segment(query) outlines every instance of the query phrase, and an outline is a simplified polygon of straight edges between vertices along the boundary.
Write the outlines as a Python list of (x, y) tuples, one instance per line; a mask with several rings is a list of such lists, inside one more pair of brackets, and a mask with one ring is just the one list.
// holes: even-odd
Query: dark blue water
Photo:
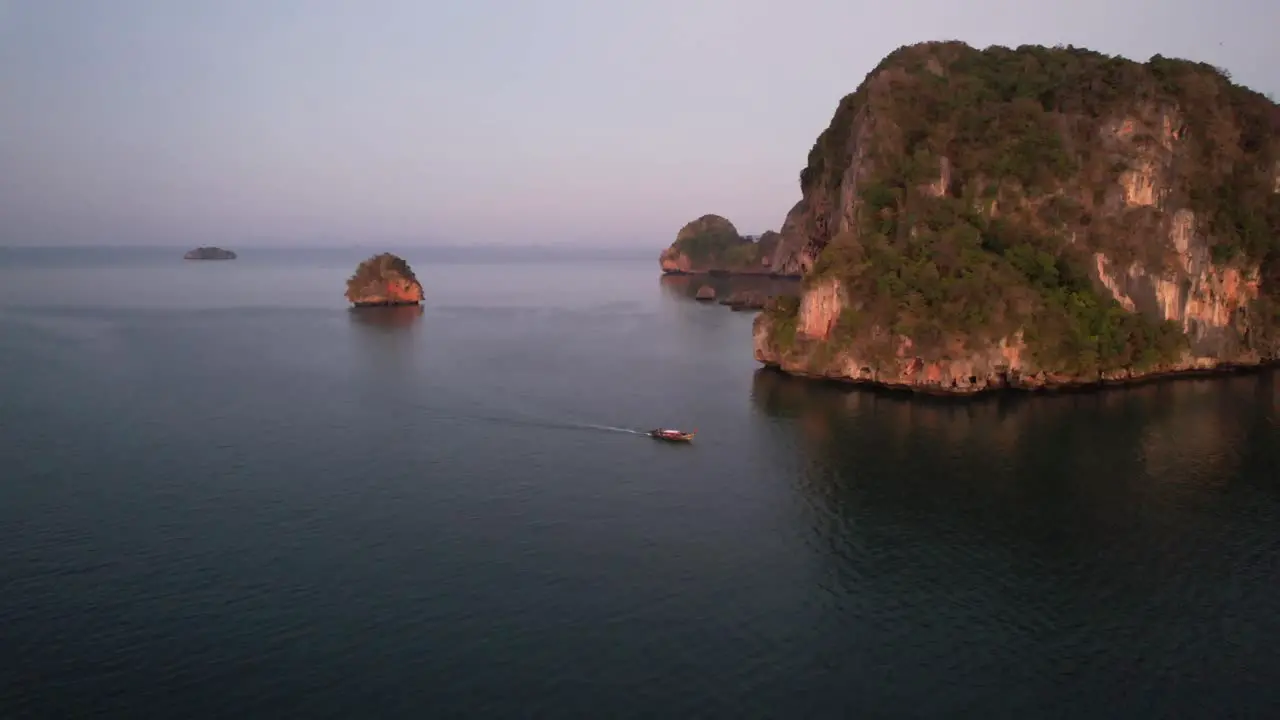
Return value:
[[(222, 263), (181, 262), (181, 250), (0, 251), (0, 717), (1267, 717), (1280, 708), (1280, 388), (1274, 374), (1175, 382), (1099, 394), (944, 402), (830, 388), (759, 371), (750, 356), (750, 314), (692, 302), (688, 285), (658, 282), (654, 257), (489, 256), (404, 249), (429, 297), (423, 312), (350, 313), (341, 292), (362, 251), (237, 251), (241, 259)], [(664, 424), (699, 430), (696, 444), (672, 447), (629, 432)]]

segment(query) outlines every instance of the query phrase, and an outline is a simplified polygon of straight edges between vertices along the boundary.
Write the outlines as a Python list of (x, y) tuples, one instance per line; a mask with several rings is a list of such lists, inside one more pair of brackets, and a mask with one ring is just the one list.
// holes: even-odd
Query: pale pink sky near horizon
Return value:
[(837, 104), (883, 56), (904, 43), (956, 38), (976, 46), (1069, 43), (1143, 61), (1156, 52), (1228, 68), (1238, 82), (1270, 94), (1280, 92), (1280, 1), (1124, 0), (1026, 3), (998, 0), (874, 3), (857, 0), (651, 0), (628, 2), (473, 0), (428, 3), (409, 0), (115, 0), (108, 2), (0, 1), (0, 245), (169, 244), (359, 244), (370, 241), (638, 246), (668, 242), (683, 223), (704, 213), (722, 214), (748, 234), (776, 228), (799, 195), (798, 172)]

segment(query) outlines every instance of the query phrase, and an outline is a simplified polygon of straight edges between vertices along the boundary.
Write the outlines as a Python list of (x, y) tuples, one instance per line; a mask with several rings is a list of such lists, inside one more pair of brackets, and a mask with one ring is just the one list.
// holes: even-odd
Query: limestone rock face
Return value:
[(663, 273), (682, 274), (694, 273), (693, 261), (684, 253), (679, 250), (674, 246), (664, 249), (660, 256), (660, 266)]
[(418, 305), (423, 299), (423, 289), (407, 262), (392, 253), (382, 253), (371, 257), (361, 263), (347, 282), (346, 297), (356, 307)]

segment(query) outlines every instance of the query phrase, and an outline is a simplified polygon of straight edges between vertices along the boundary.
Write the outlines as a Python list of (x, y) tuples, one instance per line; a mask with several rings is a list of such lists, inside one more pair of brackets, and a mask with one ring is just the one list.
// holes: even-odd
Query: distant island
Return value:
[[(837, 108), (828, 128), (816, 140), (800, 178), (802, 199), (785, 218), (782, 244), (798, 244), (794, 260), (804, 274), (802, 296), (776, 298), (754, 321), (754, 354), (758, 361), (793, 374), (959, 395), (1006, 387), (1032, 389), (1128, 382), (1162, 375), (1256, 366), (1280, 360), (1280, 107), (1210, 65), (1155, 56), (1144, 64), (1075, 47), (973, 48), (959, 42), (932, 42), (902, 47), (887, 56)], [(726, 224), (715, 224), (703, 258), (736, 253)], [(673, 269), (699, 266), (677, 238), (690, 263), (672, 262)]]
[(423, 289), (407, 262), (392, 253), (382, 253), (373, 256), (360, 263), (348, 281), (345, 296), (355, 307), (366, 307), (418, 305), (423, 299)]
[(231, 260), (236, 259), (237, 255), (233, 251), (211, 246), (194, 248), (183, 255), (186, 260)]
[(794, 261), (798, 247), (783, 243), (783, 236), (773, 231), (765, 232), (757, 239), (740, 235), (735, 226), (727, 218), (709, 213), (688, 223), (677, 233), (676, 240), (658, 257), (662, 272), (668, 274), (742, 274), (784, 276), (793, 275), (798, 277), (801, 269)]

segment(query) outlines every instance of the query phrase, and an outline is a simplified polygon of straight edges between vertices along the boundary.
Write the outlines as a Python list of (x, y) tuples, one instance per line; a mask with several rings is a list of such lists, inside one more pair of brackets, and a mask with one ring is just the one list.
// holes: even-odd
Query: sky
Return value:
[(973, 45), (1072, 44), (1141, 60), (1159, 52), (1228, 68), (1237, 82), (1280, 96), (1280, 2), (1272, 0), (1091, 0), (1024, 2), (1009, 0), (309, 0), (0, 0), (0, 245), (322, 245), (379, 243), (665, 245), (685, 222), (706, 213), (725, 215), (745, 234), (777, 228), (800, 195), (798, 177), (810, 148), (842, 96), (853, 90), (882, 57), (903, 44), (955, 38)]

